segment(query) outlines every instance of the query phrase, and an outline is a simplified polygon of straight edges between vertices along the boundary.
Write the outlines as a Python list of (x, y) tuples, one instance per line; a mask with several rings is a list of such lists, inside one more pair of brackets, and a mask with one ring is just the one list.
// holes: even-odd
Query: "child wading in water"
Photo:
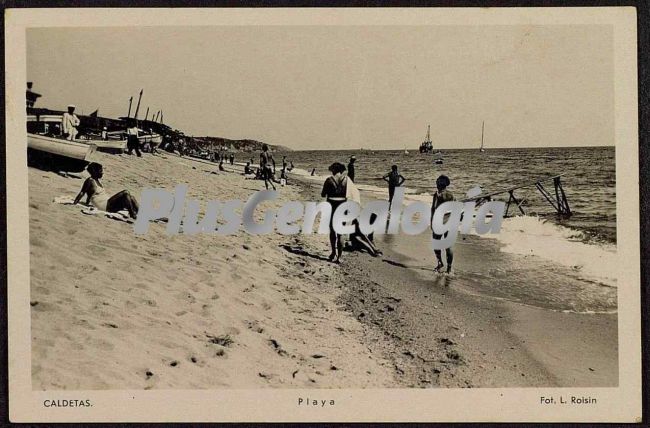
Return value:
[[(450, 180), (446, 175), (442, 175), (437, 178), (436, 183), (437, 191), (434, 193), (431, 210), (431, 217), (432, 221), (436, 209), (445, 202), (454, 201), (453, 194), (446, 189), (450, 185)], [(453, 258), (453, 252), (451, 247), (446, 249), (447, 273), (451, 273)], [(434, 250), (437, 261), (437, 267), (435, 268), (435, 272), (440, 272), (444, 266), (442, 259), (442, 250)], [(440, 240), (444, 236), (436, 234), (433, 230), (432, 236), (434, 240)], [(445, 232), (445, 237), (448, 235)]]
[(87, 167), (90, 177), (86, 179), (82, 186), (81, 190), (74, 200), (74, 204), (78, 204), (85, 193), (87, 196), (86, 204), (90, 203), (99, 210), (110, 212), (117, 212), (125, 209), (128, 211), (131, 218), (136, 219), (139, 208), (139, 205), (136, 199), (130, 194), (128, 190), (124, 190), (110, 197), (99, 180), (103, 177), (103, 166), (98, 163), (92, 162)]

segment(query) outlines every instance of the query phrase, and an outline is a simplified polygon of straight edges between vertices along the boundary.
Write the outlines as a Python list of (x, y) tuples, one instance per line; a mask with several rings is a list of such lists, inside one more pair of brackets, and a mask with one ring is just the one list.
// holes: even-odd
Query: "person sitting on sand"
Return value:
[(93, 162), (87, 166), (87, 170), (90, 175), (83, 184), (81, 190), (74, 200), (74, 204), (78, 204), (84, 194), (87, 195), (86, 205), (91, 204), (97, 209), (108, 212), (117, 212), (125, 209), (128, 211), (131, 218), (135, 219), (139, 210), (139, 205), (136, 199), (130, 194), (128, 190), (124, 190), (110, 197), (99, 180), (103, 177), (103, 165)]
[(330, 218), (329, 227), (329, 238), (332, 252), (329, 257), (329, 260), (339, 264), (343, 246), (340, 235), (336, 233), (333, 227), (333, 219), (336, 208), (347, 200), (346, 196), (347, 186), (347, 176), (343, 173), (347, 170), (344, 165), (338, 162), (334, 162), (328, 169), (333, 174), (325, 180), (321, 194), (322, 197), (326, 197), (328, 202), (331, 206), (331, 210), (332, 214)]
[(357, 218), (352, 223), (355, 227), (354, 233), (350, 234), (350, 240), (353, 250), (364, 251), (368, 252), (371, 256), (376, 257), (382, 255), (382, 252), (378, 250), (372, 241), (369, 237), (362, 233)]
[(250, 162), (247, 162), (244, 168), (244, 175), (254, 174), (254, 172), (252, 168), (249, 166), (251, 165)]
[(223, 157), (220, 161), (219, 166), (219, 171), (225, 171), (225, 169), (223, 165), (224, 161)]
[(263, 144), (262, 148), (262, 152), (260, 154), (260, 168), (265, 184), (267, 191), (269, 182), (274, 191), (276, 189), (273, 183), (276, 167), (274, 158), (270, 152), (267, 144)]
[(389, 211), (391, 206), (395, 190), (396, 187), (400, 187), (404, 183), (405, 179), (398, 171), (397, 165), (392, 165), (390, 172), (382, 177), (388, 183), (389, 189)]
[[(437, 208), (444, 203), (450, 201), (454, 201), (454, 195), (446, 189), (450, 185), (450, 180), (446, 175), (441, 175), (437, 178), (436, 183), (437, 191), (434, 193), (431, 210), (431, 219), (432, 219)], [(437, 265), (434, 272), (440, 272), (444, 266), (442, 259), (442, 250), (434, 250), (437, 261)], [(446, 249), (447, 269), (447, 273), (451, 273), (453, 258), (453, 252), (451, 247)], [(434, 230), (432, 234), (433, 240), (438, 240), (442, 239), (443, 235), (437, 235)], [(447, 237), (447, 233), (445, 233), (443, 237)]]

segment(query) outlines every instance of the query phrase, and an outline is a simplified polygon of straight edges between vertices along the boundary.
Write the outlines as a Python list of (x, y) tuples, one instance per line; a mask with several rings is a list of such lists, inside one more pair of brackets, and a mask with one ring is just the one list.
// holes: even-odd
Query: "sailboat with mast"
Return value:
[(484, 145), (484, 122), (483, 120), (482, 129), (482, 134), (481, 141), (480, 152), (485, 152)]
[(430, 125), (428, 125), (427, 134), (425, 140), (420, 144), (419, 151), (421, 153), (430, 153), (433, 151), (433, 147), (432, 142), (430, 138)]

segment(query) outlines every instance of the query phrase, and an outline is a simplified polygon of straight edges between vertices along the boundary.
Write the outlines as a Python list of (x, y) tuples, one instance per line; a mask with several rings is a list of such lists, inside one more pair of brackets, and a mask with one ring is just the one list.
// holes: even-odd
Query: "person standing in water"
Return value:
[(270, 152), (267, 144), (263, 144), (262, 148), (262, 152), (260, 154), (260, 168), (265, 185), (265, 186), (268, 191), (268, 185), (270, 184), (274, 191), (276, 189), (273, 183), (273, 179), (275, 172), (276, 167), (274, 158)]
[(347, 168), (347, 175), (353, 183), (354, 181), (355, 183), (355, 166), (354, 164), (356, 160), (356, 158), (353, 154), (350, 158)]
[(331, 248), (331, 253), (328, 260), (336, 263), (340, 263), (340, 258), (343, 248), (343, 244), (341, 240), (341, 236), (337, 234), (333, 227), (333, 217), (337, 208), (346, 201), (347, 183), (347, 176), (343, 174), (346, 170), (344, 165), (338, 162), (334, 162), (328, 169), (333, 174), (325, 180), (321, 194), (321, 196), (326, 198), (327, 202), (331, 205), (331, 213), (329, 225), (329, 237)]
[[(437, 178), (436, 183), (437, 191), (434, 193), (431, 210), (431, 219), (432, 219), (437, 208), (445, 202), (454, 201), (454, 195), (446, 189), (450, 183), (450, 179), (446, 175), (441, 175)], [(445, 250), (446, 254), (447, 267), (446, 272), (451, 274), (453, 259), (453, 252), (451, 246)], [(442, 250), (434, 250), (437, 261), (437, 265), (434, 271), (436, 272), (440, 272), (444, 266), (442, 259)], [(434, 240), (439, 240), (447, 236), (448, 232), (443, 235), (438, 235), (433, 231), (432, 236)]]
[(389, 188), (389, 212), (392, 205), (392, 202), (395, 190), (396, 187), (400, 187), (405, 181), (405, 179), (398, 171), (397, 165), (392, 165), (390, 172), (382, 177), (388, 184)]

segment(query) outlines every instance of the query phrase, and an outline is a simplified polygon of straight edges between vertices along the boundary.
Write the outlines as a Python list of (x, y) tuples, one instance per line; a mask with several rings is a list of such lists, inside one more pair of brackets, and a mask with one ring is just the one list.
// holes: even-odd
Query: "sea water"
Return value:
[[(474, 259), (473, 263), (457, 262), (458, 281), (477, 293), (547, 308), (583, 312), (616, 312), (617, 300), (615, 151), (613, 147), (492, 149), (482, 153), (477, 150), (443, 150), (444, 164), (434, 164), (436, 156), (421, 154), (415, 151), (405, 154), (403, 150), (383, 151), (298, 151), (285, 154), (296, 167), (295, 173), (306, 176), (320, 186), (327, 175), (327, 166), (336, 161), (347, 164), (350, 156), (356, 155), (355, 180), (366, 199), (387, 199), (387, 185), (381, 178), (395, 164), (405, 179), (407, 199), (431, 201), (437, 176), (445, 173), (451, 180), (450, 190), (459, 199), (464, 198), (467, 191), (477, 185), (485, 190), (504, 189), (518, 183), (534, 183), (538, 178), (562, 174), (562, 182), (573, 216), (562, 219), (533, 185), (515, 191), (515, 195), (526, 200), (523, 206), (525, 217), (513, 206), (510, 212), (516, 216), (505, 220), (500, 234), (487, 239), (470, 236), (457, 244), (464, 246), (466, 256)], [(553, 182), (542, 183), (554, 195)], [(427, 257), (414, 256), (414, 262), (423, 263)], [(507, 193), (496, 198), (507, 201)], [(309, 174), (316, 167), (315, 176)]]

